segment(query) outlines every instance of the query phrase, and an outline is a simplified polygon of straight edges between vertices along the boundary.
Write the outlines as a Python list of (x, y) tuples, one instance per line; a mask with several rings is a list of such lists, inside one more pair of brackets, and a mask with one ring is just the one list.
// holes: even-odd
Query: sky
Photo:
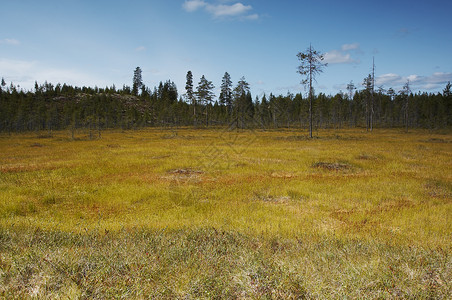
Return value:
[(12, 1), (0, 0), (0, 75), (8, 84), (12, 82), (24, 89), (32, 89), (35, 81), (97, 87), (132, 85), (133, 71), (138, 66), (142, 69), (143, 84), (152, 88), (162, 81), (170, 80), (176, 83), (180, 95), (185, 94), (185, 79), (188, 70), (193, 72), (195, 87), (203, 75), (215, 85), (217, 97), (224, 72), (230, 73), (234, 86), (242, 76), (250, 85), (253, 97), (267, 94), (308, 93), (301, 83), (303, 78), (297, 71), (298, 62), (297, 53), (305, 51), (310, 46), (324, 54), (324, 62), (328, 64), (318, 76), (314, 86), (316, 93), (334, 94), (345, 91), (351, 80), (358, 89), (362, 89), (363, 79), (372, 72), (372, 62), (374, 58), (376, 86), (386, 89), (392, 87), (397, 93), (409, 79), (412, 92), (441, 92), (452, 77), (452, 0), (411, 1), (399, 0), (362, 1), (334, 0), (313, 1), (261, 0), (129, 0), (125, 1), (83, 0), (18, 0)]

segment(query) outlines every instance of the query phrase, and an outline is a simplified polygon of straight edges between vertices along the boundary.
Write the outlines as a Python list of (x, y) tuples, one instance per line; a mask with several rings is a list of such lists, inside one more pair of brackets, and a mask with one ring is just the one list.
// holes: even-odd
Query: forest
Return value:
[[(309, 104), (308, 97), (299, 93), (295, 94), (277, 95), (272, 94), (252, 97), (249, 85), (243, 76), (234, 87), (230, 75), (226, 72), (222, 79), (219, 98), (214, 93), (215, 86), (203, 76), (194, 89), (192, 71), (187, 72), (187, 83), (182, 95), (173, 81), (160, 82), (153, 90), (142, 83), (141, 70), (138, 66), (134, 72), (132, 87), (125, 85), (120, 89), (114, 86), (102, 88), (79, 87), (62, 84), (45, 83), (40, 85), (36, 82), (33, 90), (27, 91), (13, 84), (7, 85), (3, 78), (0, 87), (0, 132), (46, 131), (69, 129), (73, 132), (77, 129), (89, 129), (91, 138), (92, 132), (110, 128), (133, 129), (148, 127), (163, 127), (186, 126), (202, 127), (215, 126), (228, 126), (232, 128), (306, 128), (309, 123)], [(417, 128), (438, 129), (450, 127), (452, 123), (452, 94), (450, 81), (445, 87), (442, 93), (411, 92), (408, 84), (401, 91), (379, 88), (375, 89), (366, 77), (361, 89), (357, 89), (351, 81), (346, 93), (340, 92), (335, 95), (317, 94), (313, 95), (313, 125), (315, 129), (327, 128), (362, 127), (372, 130), (374, 128)]]

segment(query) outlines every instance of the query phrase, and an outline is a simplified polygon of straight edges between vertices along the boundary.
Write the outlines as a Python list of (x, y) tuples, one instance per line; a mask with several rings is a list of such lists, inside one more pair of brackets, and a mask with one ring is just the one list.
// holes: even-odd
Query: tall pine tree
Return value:
[(228, 115), (232, 115), (232, 99), (232, 83), (231, 78), (228, 72), (225, 72), (225, 73), (222, 79), (221, 89), (219, 99), (220, 104), (226, 106)]
[(234, 89), (233, 93), (234, 105), (234, 112), (236, 120), (235, 119), (237, 128), (244, 128), (245, 122), (251, 113), (252, 99), (250, 91), (249, 83), (246, 82), (245, 77), (242, 77), (239, 81)]
[(196, 126), (196, 98), (194, 94), (193, 87), (193, 76), (191, 71), (188, 71), (186, 77), (186, 84), (185, 86), (186, 92), (185, 96), (186, 98), (191, 104), (193, 108), (193, 114), (194, 126)]
[(206, 118), (206, 126), (208, 126), (209, 122), (209, 108), (215, 96), (213, 92), (214, 86), (211, 81), (207, 80), (203, 74), (202, 76), (199, 83), (198, 84), (196, 93), (199, 103), (203, 104), (204, 106)]
[(316, 75), (323, 72), (323, 68), (328, 65), (322, 62), (324, 58), (323, 54), (313, 49), (314, 48), (310, 45), (308, 49), (304, 52), (298, 52), (297, 56), (300, 62), (297, 72), (303, 76), (306, 76), (306, 78), (302, 80), (302, 85), (303, 84), (309, 87), (309, 135), (312, 139), (312, 127), (313, 123), (312, 116), (312, 107), (313, 93), (314, 93), (312, 84), (315, 79)]
[(140, 67), (137, 67), (134, 72), (133, 80), (132, 93), (133, 95), (137, 96), (139, 91), (143, 84), (142, 79), (142, 71)]

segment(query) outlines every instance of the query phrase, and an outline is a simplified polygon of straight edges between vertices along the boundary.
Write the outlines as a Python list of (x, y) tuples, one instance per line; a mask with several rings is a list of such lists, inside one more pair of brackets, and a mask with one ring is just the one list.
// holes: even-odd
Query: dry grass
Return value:
[(298, 131), (240, 131), (180, 129), (176, 131), (150, 129), (141, 131), (103, 132), (101, 140), (69, 139), (68, 132), (58, 132), (52, 137), (39, 137), (34, 134), (0, 135), (0, 295), (5, 297), (164, 298), (341, 298), (450, 298), (452, 275), (451, 245), (452, 155), (452, 134), (418, 131), (405, 134), (396, 130), (377, 130), (370, 134), (357, 130), (324, 131), (311, 141)]

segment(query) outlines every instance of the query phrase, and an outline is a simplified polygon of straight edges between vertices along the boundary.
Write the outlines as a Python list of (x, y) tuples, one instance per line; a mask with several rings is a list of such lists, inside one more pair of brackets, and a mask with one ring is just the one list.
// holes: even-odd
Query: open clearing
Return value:
[(306, 133), (294, 130), (263, 131), (257, 130), (240, 131), (193, 129), (149, 129), (137, 131), (104, 131), (100, 140), (89, 140), (80, 132), (73, 141), (67, 131), (56, 132), (50, 137), (32, 133), (0, 136), (0, 297), (77, 298), (308, 298), (450, 298), (452, 294), (452, 133), (446, 132), (412, 131), (406, 134), (399, 130), (375, 130), (372, 134), (359, 130), (320, 131), (313, 140), (306, 139)]

